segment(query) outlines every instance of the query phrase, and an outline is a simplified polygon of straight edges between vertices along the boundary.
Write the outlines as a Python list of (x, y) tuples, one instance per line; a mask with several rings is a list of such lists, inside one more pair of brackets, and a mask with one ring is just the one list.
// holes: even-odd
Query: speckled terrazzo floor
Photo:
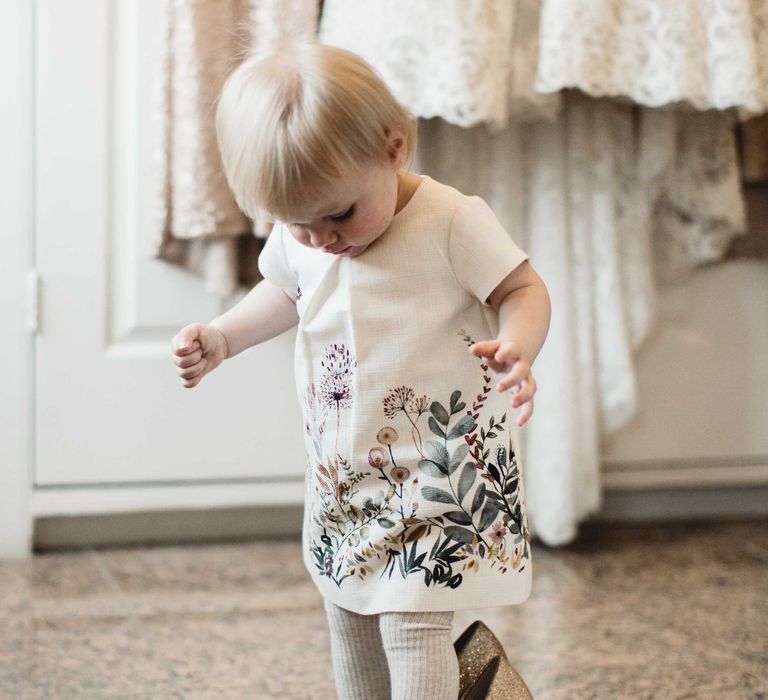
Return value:
[[(332, 700), (336, 697), (322, 602), (302, 566), (299, 540), (210, 545), (86, 550), (40, 554), (24, 562), (0, 562), (0, 699), (130, 698), (253, 699), (267, 698)], [(768, 698), (768, 520), (736, 523), (645, 525), (594, 524), (583, 528), (576, 544), (555, 550), (534, 542), (534, 593), (524, 606), (458, 611), (454, 620), (454, 640), (473, 619), (482, 619), (494, 630), (537, 700)]]

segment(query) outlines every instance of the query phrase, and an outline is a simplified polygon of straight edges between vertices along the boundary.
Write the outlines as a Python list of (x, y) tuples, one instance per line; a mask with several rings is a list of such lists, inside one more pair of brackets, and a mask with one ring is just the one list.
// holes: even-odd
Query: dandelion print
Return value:
[[(425, 395), (415, 400), (415, 391), (409, 387), (401, 386), (389, 392), (383, 401), (385, 417), (394, 418), (401, 412), (405, 415), (411, 424), (412, 428), (411, 432), (414, 444), (419, 452), (423, 456), (421, 434), (416, 423), (420, 417), (427, 409), (429, 402), (429, 398)], [(410, 417), (412, 415), (416, 416), (416, 422)]]
[(424, 413), (428, 410), (429, 406), (429, 398), (425, 395), (413, 400), (409, 404), (410, 412), (416, 415), (417, 417)]
[(333, 344), (325, 351), (325, 356), (321, 363), (323, 370), (320, 387), (320, 394), (323, 404), (330, 408), (335, 408), (337, 417), (335, 455), (338, 455), (338, 442), (340, 431), (340, 413), (342, 409), (349, 409), (353, 406), (352, 385), (351, 381), (356, 361), (344, 344)]
[(331, 375), (336, 376), (351, 375), (352, 369), (357, 363), (351, 356), (350, 351), (346, 348), (344, 344), (332, 344), (329, 349), (326, 349), (324, 360), (320, 362), (324, 369), (323, 371)]
[(320, 390), (323, 403), (328, 407), (340, 409), (343, 408), (351, 408), (353, 403), (351, 383), (347, 377), (338, 375), (326, 375), (321, 384)]
[(384, 412), (387, 418), (394, 418), (400, 410), (407, 414), (407, 404), (414, 398), (414, 390), (407, 387), (401, 386), (389, 393), (383, 401), (384, 405)]

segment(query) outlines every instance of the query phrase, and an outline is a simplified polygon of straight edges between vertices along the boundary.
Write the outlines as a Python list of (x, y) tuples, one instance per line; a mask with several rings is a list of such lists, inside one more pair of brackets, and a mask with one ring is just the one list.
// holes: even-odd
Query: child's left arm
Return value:
[(490, 294), (487, 301), (499, 314), (499, 333), (495, 340), (478, 341), (470, 346), (470, 352), (479, 357), (487, 358), (489, 366), (496, 372), (505, 374), (497, 384), (497, 391), (504, 391), (511, 387), (513, 395), (511, 402), (514, 408), (525, 404), (525, 408), (517, 420), (519, 426), (523, 426), (532, 415), (534, 403), (533, 398), (536, 391), (536, 383), (531, 371), (531, 367), (541, 348), (548, 332), (551, 315), (551, 307), (549, 295), (543, 281), (528, 262), (524, 261), (513, 270)]

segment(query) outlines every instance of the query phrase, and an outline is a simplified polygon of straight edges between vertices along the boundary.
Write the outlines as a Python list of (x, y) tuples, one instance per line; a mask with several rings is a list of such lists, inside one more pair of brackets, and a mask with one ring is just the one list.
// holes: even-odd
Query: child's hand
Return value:
[(183, 328), (171, 341), (171, 346), (174, 362), (178, 368), (178, 373), (184, 381), (184, 387), (189, 388), (195, 387), (205, 375), (217, 367), (228, 355), (227, 340), (223, 333), (214, 326), (197, 323), (193, 323)]
[(530, 362), (524, 357), (517, 343), (510, 341), (491, 340), (476, 342), (470, 346), (470, 351), (473, 355), (486, 358), (491, 369), (499, 373), (507, 373), (497, 384), (497, 390), (504, 391), (510, 387), (514, 395), (511, 401), (513, 408), (525, 404), (525, 408), (517, 420), (518, 426), (523, 426), (532, 415), (534, 404), (533, 396), (537, 390), (536, 382), (531, 372)]

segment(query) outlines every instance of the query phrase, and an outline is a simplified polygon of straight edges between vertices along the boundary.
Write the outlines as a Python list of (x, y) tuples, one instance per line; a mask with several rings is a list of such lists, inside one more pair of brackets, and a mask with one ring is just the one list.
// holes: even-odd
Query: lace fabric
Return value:
[(496, 129), (503, 128), (512, 119), (525, 121), (554, 118), (559, 108), (559, 96), (537, 94), (534, 87), (538, 56), (539, 0), (422, 0), (418, 2), (395, 0), (379, 3), (362, 3), (355, 0), (325, 0), (318, 34), (321, 42), (346, 48), (359, 54), (377, 68), (396, 96), (418, 118), (440, 117), (453, 124), (465, 127), (486, 123)]
[[(438, 119), (421, 122), (416, 168), (471, 194), (478, 194), (490, 204), (514, 239), (520, 242), (549, 289), (553, 309), (549, 335), (533, 369), (540, 379), (536, 411), (547, 419), (532, 419), (521, 435), (528, 458), (527, 497), (532, 531), (550, 546), (573, 541), (578, 522), (601, 506), (600, 450), (603, 439), (628, 423), (639, 409), (634, 355), (655, 327), (658, 283), (679, 278), (737, 234), (742, 225), (739, 177), (734, 156), (733, 113), (682, 114), (676, 111), (640, 108), (566, 91), (560, 116), (555, 122), (518, 125), (493, 133), (483, 126), (462, 129)], [(688, 224), (686, 229), (664, 225), (671, 203)], [(706, 234), (712, 234), (711, 244), (693, 244)]]
[(568, 0), (542, 0), (538, 73), (535, 86), (538, 91), (549, 93), (574, 87), (594, 96), (627, 96), (640, 105), (659, 106), (682, 102), (699, 110), (739, 107), (743, 117), (768, 111), (768, 2), (763, 0)]
[(252, 222), (239, 210), (223, 176), (214, 128), (215, 102), (224, 81), (244, 49), (250, 48), (257, 53), (266, 53), (277, 43), (289, 37), (314, 36), (317, 26), (318, 0), (234, 0), (225, 4), (214, 0), (169, 0), (164, 13), (165, 33), (156, 89), (154, 118), (160, 138), (156, 146), (153, 165), (158, 173), (155, 194), (155, 234), (150, 253), (153, 257), (193, 270), (203, 276), (208, 290), (220, 297), (226, 297), (261, 280), (255, 262), (271, 227), (264, 221)]

